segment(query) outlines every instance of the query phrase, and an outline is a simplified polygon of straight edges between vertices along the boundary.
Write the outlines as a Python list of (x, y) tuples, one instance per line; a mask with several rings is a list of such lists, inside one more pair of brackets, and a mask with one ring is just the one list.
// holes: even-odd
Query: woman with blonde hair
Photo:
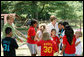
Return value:
[(12, 38), (16, 39), (21, 42), (24, 42), (22, 41), (27, 39), (26, 38), (24, 35), (25, 34), (23, 34), (19, 31), (17, 30), (15, 25), (14, 22), (15, 16), (11, 15), (8, 15), (7, 18), (7, 23), (5, 23), (3, 29), (3, 33), (2, 38), (5, 38), (6, 34), (5, 35), (5, 30), (8, 26), (9, 27), (12, 29), (13, 33), (13, 34)]

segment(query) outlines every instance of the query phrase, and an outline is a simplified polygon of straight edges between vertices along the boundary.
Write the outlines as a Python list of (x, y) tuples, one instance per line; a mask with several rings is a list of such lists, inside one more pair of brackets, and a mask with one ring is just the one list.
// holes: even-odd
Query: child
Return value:
[(55, 41), (56, 42), (58, 50), (58, 54), (59, 52), (59, 45), (60, 41), (58, 37), (56, 35), (56, 31), (57, 30), (53, 29), (51, 31), (51, 36), (54, 42)]
[[(37, 41), (38, 41), (42, 40), (42, 36), (44, 31), (45, 31), (45, 25), (41, 25), (39, 30), (37, 31), (36, 36), (37, 37), (35, 37)], [(38, 46), (37, 49), (38, 56), (40, 56), (41, 48), (41, 46)]]
[(75, 56), (75, 47), (76, 37), (74, 36), (74, 32), (72, 28), (70, 27), (72, 26), (67, 25), (65, 28), (65, 34), (63, 38), (63, 47), (61, 53), (62, 56), (63, 52), (65, 53), (64, 56)]
[(62, 36), (59, 37), (62, 38), (65, 34), (65, 26), (70, 24), (68, 22), (64, 22), (63, 21), (62, 26), (63, 31)]
[(60, 34), (61, 34), (61, 32), (63, 28), (62, 27), (63, 22), (62, 21), (58, 23), (58, 26)]
[(82, 49), (80, 37), (82, 36), (82, 33), (80, 31), (76, 31), (75, 36), (76, 34), (76, 53), (75, 51), (76, 56), (82, 56)]
[(53, 56), (56, 51), (57, 51), (57, 47), (55, 42), (50, 39), (50, 36), (48, 32), (44, 32), (43, 35), (42, 40), (37, 43), (37, 46), (41, 46), (41, 56)]
[[(63, 37), (65, 34), (65, 26), (68, 25), (69, 25), (69, 23), (64, 21), (65, 22), (61, 23), (62, 27), (62, 30), (60, 36), (59, 35), (60, 41), (60, 50), (62, 50), (62, 45), (63, 47), (62, 41), (63, 43)], [(63, 55), (64, 57), (64, 52)]]
[[(63, 31), (65, 30), (63, 29), (63, 22), (60, 22), (58, 23), (58, 28), (59, 28), (59, 36), (58, 37), (60, 37), (60, 40), (62, 36)], [(61, 36), (61, 37), (60, 36)]]
[(2, 44), (4, 56), (16, 56), (15, 48), (16, 50), (18, 47), (17, 43), (16, 43), (15, 39), (11, 38), (12, 36), (12, 29), (9, 27), (8, 26), (5, 30), (6, 36), (3, 40), (2, 38)]
[(27, 40), (27, 44), (30, 50), (31, 54), (31, 56), (36, 56), (36, 44), (35, 37), (36, 33), (35, 29), (37, 26), (37, 20), (33, 20), (35, 19), (31, 20), (30, 28), (28, 30), (28, 35)]
[(61, 20), (58, 24), (59, 32), (58, 36), (60, 39), (60, 45), (59, 43), (60, 47), (60, 51), (62, 48), (62, 40), (63, 34), (62, 36), (64, 29), (61, 27), (63, 26), (63, 22)]
[(39, 30), (38, 30), (36, 35), (37, 41), (40, 41), (42, 39), (42, 35), (45, 30), (45, 25), (41, 25)]

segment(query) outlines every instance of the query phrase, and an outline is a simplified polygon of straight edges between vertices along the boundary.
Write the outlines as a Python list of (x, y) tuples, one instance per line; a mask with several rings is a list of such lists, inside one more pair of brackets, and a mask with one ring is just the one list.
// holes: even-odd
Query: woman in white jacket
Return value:
[(50, 19), (51, 23), (49, 23), (46, 27), (47, 33), (48, 31), (50, 35), (51, 34), (51, 30), (54, 29), (56, 29), (56, 34), (58, 37), (59, 28), (58, 27), (58, 23), (56, 23), (57, 19), (56, 17), (52, 15), (51, 17), (50, 15)]

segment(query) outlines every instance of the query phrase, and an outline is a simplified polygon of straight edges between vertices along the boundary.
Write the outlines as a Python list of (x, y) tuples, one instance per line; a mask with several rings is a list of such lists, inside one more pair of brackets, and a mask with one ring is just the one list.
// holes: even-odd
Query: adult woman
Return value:
[(12, 29), (13, 34), (12, 38), (16, 38), (17, 40), (22, 42), (21, 38), (17, 36), (20, 36), (25, 39), (27, 38), (22, 34), (22, 33), (17, 30), (16, 29), (16, 28), (13, 22), (14, 22), (14, 16), (12, 15), (8, 15), (7, 18), (7, 22), (8, 23), (4, 24), (3, 31), (2, 39), (3, 38), (6, 36), (5, 31), (6, 28), (9, 27)]
[(47, 25), (46, 30), (47, 28), (47, 33), (48, 31), (50, 35), (51, 33), (51, 31), (52, 29), (56, 29), (56, 34), (58, 37), (59, 28), (58, 27), (58, 23), (56, 23), (57, 19), (56, 17), (52, 15), (51, 17), (50, 15), (50, 19), (51, 23)]

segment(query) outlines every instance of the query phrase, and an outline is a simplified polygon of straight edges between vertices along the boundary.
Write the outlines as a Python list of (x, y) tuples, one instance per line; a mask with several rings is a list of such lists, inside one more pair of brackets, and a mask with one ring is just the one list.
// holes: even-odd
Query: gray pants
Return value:
[(27, 43), (27, 45), (31, 53), (32, 54), (36, 54), (36, 44), (31, 44)]

